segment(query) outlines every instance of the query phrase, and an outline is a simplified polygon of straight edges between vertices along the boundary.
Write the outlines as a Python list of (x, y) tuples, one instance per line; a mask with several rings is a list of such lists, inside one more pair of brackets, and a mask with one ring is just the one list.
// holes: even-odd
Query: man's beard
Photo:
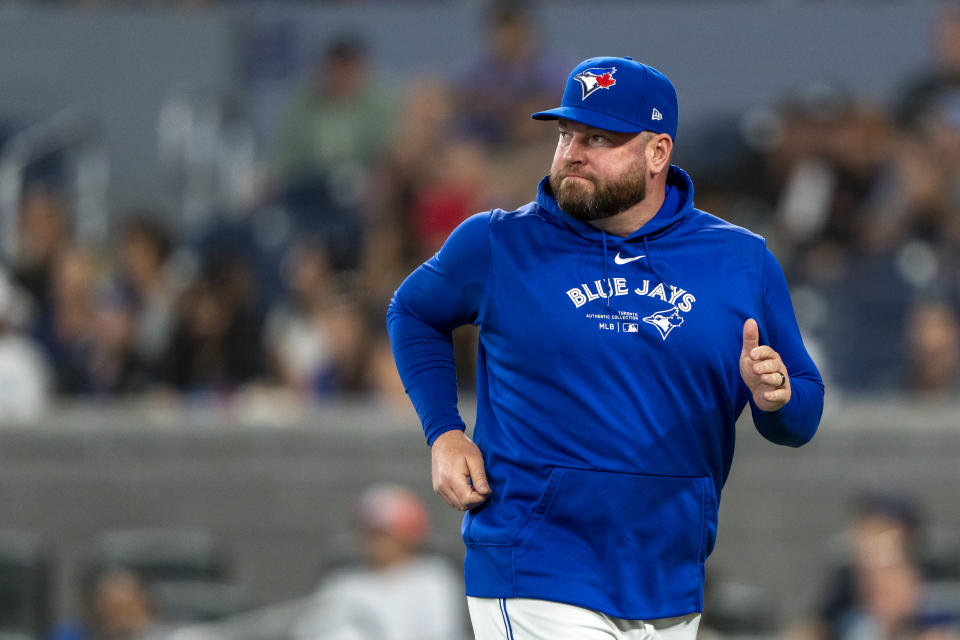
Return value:
[(628, 209), (644, 199), (646, 194), (646, 183), (645, 166), (635, 164), (614, 181), (599, 181), (595, 179), (588, 179), (594, 186), (592, 193), (585, 186), (574, 181), (564, 181), (567, 171), (562, 169), (550, 175), (550, 185), (555, 199), (560, 208), (572, 217), (585, 222), (607, 218), (618, 214)]

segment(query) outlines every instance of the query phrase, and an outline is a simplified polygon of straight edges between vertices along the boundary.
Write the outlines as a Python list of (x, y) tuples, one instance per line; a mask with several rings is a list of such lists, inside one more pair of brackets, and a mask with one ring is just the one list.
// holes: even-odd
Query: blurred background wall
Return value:
[[(150, 202), (173, 208), (178, 204), (160, 168), (157, 126), (163, 104), (181, 91), (193, 91), (233, 101), (249, 120), (261, 144), (268, 144), (286, 103), (306, 77), (318, 48), (328, 39), (351, 31), (363, 34), (373, 50), (377, 69), (385, 81), (402, 89), (421, 77), (450, 78), (483, 52), (483, 2), (415, 2), (402, 5), (363, 3), (362, 11), (350, 3), (213, 3), (187, 11), (158, 4), (94, 3), (82, 10), (57, 3), (7, 3), (0, 10), (0, 70), (5, 82), (0, 109), (14, 126), (34, 123), (69, 108), (95, 113), (106, 137), (111, 165), (111, 209), (122, 209)], [(835, 80), (866, 99), (889, 105), (908, 76), (930, 60), (929, 37), (936, 4), (928, 2), (718, 2), (603, 2), (594, 9), (575, 2), (553, 2), (537, 10), (543, 39), (573, 63), (602, 51), (639, 58), (667, 72), (680, 93), (684, 133), (710, 119), (773, 103), (792, 89), (813, 81)]]

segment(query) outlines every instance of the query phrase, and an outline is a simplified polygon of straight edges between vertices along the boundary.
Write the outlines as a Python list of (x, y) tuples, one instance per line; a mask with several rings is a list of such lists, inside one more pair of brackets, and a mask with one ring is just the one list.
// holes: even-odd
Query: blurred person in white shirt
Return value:
[(50, 378), (49, 365), (42, 351), (31, 337), (19, 329), (27, 322), (29, 314), (29, 303), (26, 295), (17, 289), (4, 270), (0, 267), (0, 422), (35, 420), (48, 405), (50, 393)]
[(412, 491), (396, 485), (383, 484), (370, 487), (360, 498), (357, 509), (357, 523), (363, 546), (363, 566), (335, 572), (322, 582), (306, 612), (295, 624), (290, 635), (295, 640), (453, 640), (461, 637), (466, 619), (461, 600), (462, 581), (444, 558), (422, 553), (421, 548), (427, 537), (429, 522), (425, 505)]

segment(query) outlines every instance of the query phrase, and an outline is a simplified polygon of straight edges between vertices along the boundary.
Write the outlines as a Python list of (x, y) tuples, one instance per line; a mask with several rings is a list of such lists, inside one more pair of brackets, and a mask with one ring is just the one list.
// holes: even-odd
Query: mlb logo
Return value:
[(622, 323), (622, 329), (624, 333), (636, 333), (640, 330), (638, 324), (632, 323)]

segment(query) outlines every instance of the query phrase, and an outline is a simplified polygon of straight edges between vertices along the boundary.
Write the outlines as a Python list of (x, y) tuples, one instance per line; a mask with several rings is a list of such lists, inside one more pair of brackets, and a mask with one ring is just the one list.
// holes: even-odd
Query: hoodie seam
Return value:
[(474, 324), (478, 326), (482, 326), (486, 319), (488, 312), (488, 306), (490, 297), (493, 266), (493, 238), (494, 210), (491, 208), (488, 226), (488, 233), (487, 237), (490, 247), (490, 258), (479, 305), (477, 317)]

